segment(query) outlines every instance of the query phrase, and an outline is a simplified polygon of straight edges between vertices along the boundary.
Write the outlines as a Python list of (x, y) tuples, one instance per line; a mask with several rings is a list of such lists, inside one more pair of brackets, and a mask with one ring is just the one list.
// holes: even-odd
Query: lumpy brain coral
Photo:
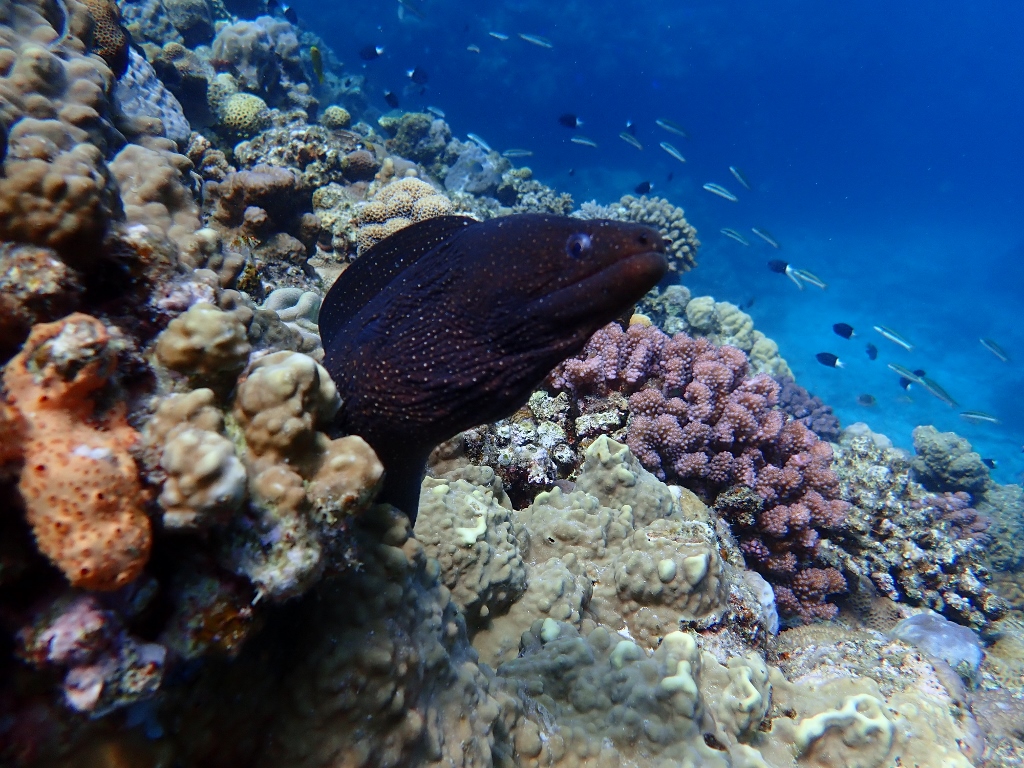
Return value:
[(453, 213), (453, 206), (449, 199), (427, 183), (415, 178), (403, 178), (389, 184), (378, 191), (374, 199), (360, 211), (357, 221), (359, 227), (356, 234), (359, 251), (363, 252), (388, 236), (412, 223)]
[(220, 117), (222, 125), (237, 136), (248, 137), (256, 134), (266, 125), (268, 105), (262, 98), (253, 94), (245, 93), (234, 93), (227, 97), (220, 111)]
[(116, 361), (114, 338), (107, 328), (93, 317), (76, 313), (58, 322), (36, 325), (21, 351), (5, 368), (3, 381), (13, 405), (27, 424), (24, 452), (24, 465), (18, 486), (40, 550), (60, 568), (74, 587), (102, 590), (118, 589), (136, 578), (148, 559), (151, 543), (151, 526), (143, 507), (145, 498), (133, 457), (129, 451), (139, 437), (119, 408), (99, 415), (93, 397), (107, 385)]

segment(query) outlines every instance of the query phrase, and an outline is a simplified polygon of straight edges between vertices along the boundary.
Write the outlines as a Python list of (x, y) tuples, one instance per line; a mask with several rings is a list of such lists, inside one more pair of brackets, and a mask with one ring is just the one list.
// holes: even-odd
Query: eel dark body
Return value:
[(415, 518), (426, 458), (436, 445), (463, 430), (511, 415), (559, 362), (579, 352), (594, 331), (618, 317), (659, 281), (667, 269), (661, 233), (644, 226), (621, 222), (526, 214), (481, 221), (455, 216), (438, 217), (410, 225), (371, 248), (342, 273), (325, 298), (318, 318), (327, 368), (344, 400), (335, 425), (347, 433), (360, 435), (374, 448), (386, 469), (383, 498)]

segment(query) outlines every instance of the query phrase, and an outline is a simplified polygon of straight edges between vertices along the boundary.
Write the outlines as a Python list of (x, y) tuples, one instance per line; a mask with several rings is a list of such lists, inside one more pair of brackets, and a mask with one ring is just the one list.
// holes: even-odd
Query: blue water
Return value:
[[(322, 4), (317, 0), (297, 0), (295, 7), (354, 72), (365, 74), (372, 103), (384, 111), (383, 90), (398, 92), (404, 110), (440, 106), (456, 134), (477, 133), (496, 149), (527, 148), (536, 153), (526, 161), (539, 179), (584, 200), (613, 201), (644, 180), (685, 210), (703, 242), (699, 268), (683, 278), (692, 291), (739, 303), (750, 300), (757, 327), (777, 340), (800, 382), (834, 406), (844, 423), (863, 420), (907, 448), (913, 426), (928, 423), (967, 436), (983, 456), (998, 460), (997, 480), (1012, 481), (1024, 468), (1023, 308), (1024, 304), (1024, 48), (1020, 44), (1024, 5), (1001, 2), (907, 2), (894, 9), (875, 4), (824, 4), (803, 0), (776, 2), (568, 2), (461, 3), (454, 0), (414, 0), (425, 16), (399, 18), (397, 3)], [(886, 362), (924, 369), (961, 403), (955, 410), (923, 391), (903, 392)], [(824, 278), (830, 288), (801, 291), (764, 264), (779, 256)], [(600, 143), (597, 149), (575, 145), (556, 117), (567, 111), (585, 120), (578, 132)], [(916, 345), (909, 354), (870, 330), (877, 323), (895, 328)], [(957, 415), (964, 409), (985, 410), (1002, 420), (999, 425), (971, 425)], [(422, 96), (411, 89), (405, 71), (419, 64), (431, 77)], [(700, 187), (713, 180), (740, 195), (737, 204), (714, 197)], [(978, 343), (981, 336), (993, 337), (1011, 356), (1011, 364), (1002, 363)], [(848, 366), (842, 370), (825, 369), (813, 357), (819, 351), (834, 351)], [(776, 252), (750, 233), (750, 226), (767, 227), (784, 247)], [(365, 65), (355, 53), (370, 42), (387, 47), (381, 58)], [(686, 126), (690, 139), (667, 134), (653, 124), (664, 117)], [(628, 119), (636, 124), (642, 152), (617, 138)], [(858, 329), (851, 342), (834, 335), (830, 325), (843, 320)], [(555, 46), (546, 50), (517, 38), (518, 31), (543, 35)], [(722, 226), (750, 235), (748, 249), (719, 235)], [(658, 149), (658, 141), (670, 141), (686, 155), (685, 166)], [(747, 193), (729, 174), (728, 165), (740, 166), (755, 189)], [(879, 348), (879, 359), (871, 363), (863, 351), (868, 340)], [(878, 398), (873, 409), (856, 404), (862, 392)], [(486, 34), (493, 30), (512, 36), (503, 42)]]

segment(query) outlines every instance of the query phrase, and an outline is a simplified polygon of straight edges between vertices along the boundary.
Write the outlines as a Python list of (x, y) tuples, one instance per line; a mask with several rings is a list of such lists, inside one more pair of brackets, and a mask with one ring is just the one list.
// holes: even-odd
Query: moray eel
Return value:
[(437, 217), (410, 225), (375, 245), (342, 273), (323, 301), (319, 317), (326, 366), (344, 401), (334, 424), (342, 431), (363, 437), (376, 451), (386, 470), (382, 500), (393, 504), (415, 519), (426, 459), (434, 446), (473, 426), (507, 417), (518, 409), (557, 364), (580, 351), (590, 336), (640, 299), (667, 271), (662, 235), (649, 227), (623, 222), (525, 214), (480, 221), (458, 216)]

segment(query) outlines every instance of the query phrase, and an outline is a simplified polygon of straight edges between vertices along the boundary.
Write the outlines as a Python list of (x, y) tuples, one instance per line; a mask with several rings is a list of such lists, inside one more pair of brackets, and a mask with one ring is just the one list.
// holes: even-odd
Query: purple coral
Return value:
[(912, 505), (916, 508), (930, 507), (935, 520), (948, 523), (950, 533), (954, 539), (972, 539), (981, 544), (987, 544), (991, 538), (987, 531), (991, 524), (991, 518), (971, 507), (971, 498), (968, 493), (962, 491), (954, 493), (930, 494)]
[(830, 406), (788, 377), (777, 378), (779, 385), (779, 405), (781, 409), (826, 441), (838, 442), (842, 426)]
[(613, 324), (601, 329), (586, 346), (581, 356), (564, 362), (549, 379), (555, 389), (568, 389), (578, 398), (608, 396), (613, 390), (629, 394), (629, 420), (625, 440), (638, 459), (660, 479), (678, 482), (716, 501), (720, 513), (730, 522), (749, 563), (775, 585), (782, 613), (804, 620), (832, 617), (836, 608), (823, 601), (826, 595), (846, 590), (845, 580), (836, 570), (814, 568), (822, 533), (842, 528), (850, 504), (840, 500), (838, 480), (831, 468), (832, 449), (801, 421), (789, 419), (779, 407), (780, 384), (764, 373), (748, 378), (748, 360), (741, 350), (680, 334), (670, 338), (656, 327), (633, 325), (627, 330)]

